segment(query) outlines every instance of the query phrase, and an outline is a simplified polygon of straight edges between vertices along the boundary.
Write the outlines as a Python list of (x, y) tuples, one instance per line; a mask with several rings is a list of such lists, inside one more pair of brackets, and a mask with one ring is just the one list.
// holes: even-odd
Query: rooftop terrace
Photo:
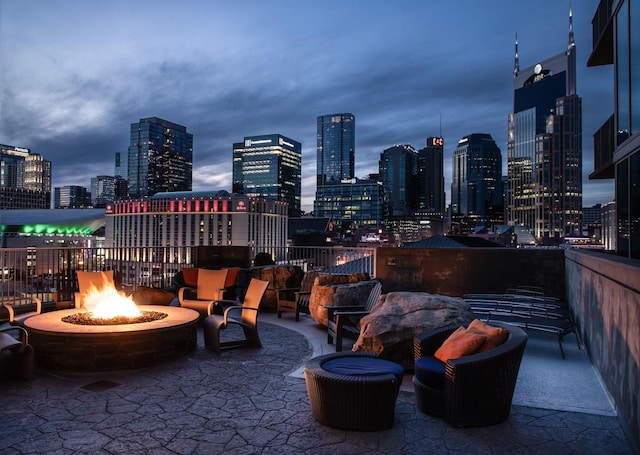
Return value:
[(227, 350), (218, 355), (204, 348), (200, 330), (197, 349), (187, 357), (151, 368), (94, 374), (56, 374), (38, 369), (32, 382), (0, 382), (3, 410), (0, 416), (0, 452), (5, 453), (251, 453), (318, 453), (435, 454), (530, 453), (629, 454), (633, 452), (617, 419), (611, 403), (585, 353), (568, 337), (565, 348), (568, 358), (562, 361), (554, 338), (532, 334), (523, 360), (510, 418), (502, 424), (477, 428), (453, 428), (440, 419), (423, 414), (417, 409), (409, 375), (405, 379), (397, 402), (395, 424), (391, 430), (376, 432), (343, 431), (320, 425), (312, 417), (301, 367), (308, 358), (334, 351), (326, 342), (326, 332), (305, 315), (298, 324), (290, 318), (277, 319), (273, 313), (260, 315), (260, 331), (264, 347)]
[[(620, 413), (620, 394), (634, 401), (637, 392), (611, 389), (611, 377), (600, 377), (600, 370), (610, 375), (609, 366), (598, 352), (613, 342), (618, 332), (608, 333), (607, 339), (595, 339), (588, 331), (596, 318), (583, 310), (579, 315), (584, 343), (599, 356), (592, 364), (589, 350), (578, 350), (572, 334), (563, 343), (567, 359), (562, 360), (554, 336), (531, 333), (520, 371), (510, 418), (499, 425), (477, 428), (453, 428), (442, 420), (423, 414), (417, 409), (409, 375), (405, 380), (397, 401), (395, 423), (392, 429), (378, 432), (358, 432), (339, 430), (321, 425), (312, 418), (302, 370), (305, 360), (335, 350), (326, 341), (326, 329), (321, 329), (306, 315), (299, 323), (286, 316), (278, 320), (273, 313), (261, 313), (259, 321), (263, 348), (227, 350), (218, 356), (204, 347), (200, 328), (197, 349), (184, 358), (150, 368), (104, 373), (60, 374), (38, 369), (30, 383), (6, 381), (0, 383), (3, 411), (0, 415), (0, 453), (219, 453), (425, 453), (575, 453), (588, 454), (633, 453), (637, 445), (626, 437), (635, 430), (635, 421)], [(403, 258), (395, 254), (394, 261), (378, 261), (398, 267), (403, 266)], [(601, 291), (592, 290), (580, 303), (585, 305)], [(577, 287), (575, 272), (569, 271), (570, 286)], [(619, 279), (628, 288), (635, 275)], [(609, 291), (608, 301), (630, 300), (620, 298)], [(611, 325), (614, 318), (607, 316), (604, 323)], [(593, 271), (594, 264), (582, 264)], [(569, 299), (577, 291), (568, 290)], [(618, 393), (610, 397), (607, 389)], [(385, 275), (379, 266), (378, 277)], [(228, 328), (224, 335), (234, 336)]]

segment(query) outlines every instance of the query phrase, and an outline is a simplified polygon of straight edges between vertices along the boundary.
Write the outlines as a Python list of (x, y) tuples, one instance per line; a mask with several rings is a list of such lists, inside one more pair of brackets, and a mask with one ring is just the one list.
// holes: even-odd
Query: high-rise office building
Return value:
[(326, 183), (334, 183), (346, 179), (354, 179), (355, 149), (355, 116), (349, 113), (324, 115), (317, 117), (317, 187), (319, 188)]
[(640, 89), (640, 74), (637, 70), (640, 66), (640, 6), (637, 0), (624, 1), (600, 1), (592, 21), (593, 47), (586, 66), (613, 65), (614, 84), (615, 90), (614, 111), (594, 135), (594, 172), (590, 175), (590, 179), (608, 179), (615, 178), (615, 207), (607, 206), (607, 219), (614, 216), (616, 221), (605, 234), (605, 244), (608, 249), (615, 249), (618, 255), (629, 258), (640, 259)]
[(0, 209), (51, 209), (51, 162), (25, 148), (0, 144)]
[(116, 152), (115, 157), (114, 176), (123, 178), (124, 180), (128, 180), (128, 158), (126, 153)]
[(581, 134), (582, 116), (581, 99), (576, 93), (576, 53), (572, 25), (572, 15), (570, 10), (569, 19), (569, 37), (567, 50), (555, 56), (537, 63), (521, 71), (519, 66), (518, 43), (516, 38), (514, 72), (514, 106), (508, 122), (508, 160), (507, 222), (511, 225), (523, 225), (529, 228), (540, 241), (578, 234), (581, 228), (582, 200), (582, 149)]
[(376, 179), (355, 179), (338, 182), (325, 183), (320, 198), (316, 197), (314, 204), (314, 213), (316, 217), (325, 217), (331, 219), (336, 230), (343, 239), (351, 238), (357, 231), (368, 232), (376, 232), (381, 228), (383, 220), (388, 217), (389, 205), (388, 190)]
[(503, 202), (502, 175), (502, 158), (500, 149), (489, 134), (471, 134), (460, 139), (454, 152), (452, 167), (451, 202), (452, 221), (456, 221), (462, 224), (464, 230), (469, 230), (476, 226), (502, 224)]
[(253, 197), (269, 198), (289, 203), (289, 216), (299, 216), (301, 212), (301, 161), (302, 155), (300, 143), (279, 134), (264, 135), (245, 137), (243, 143), (233, 143), (233, 175), (232, 192)]
[(444, 141), (442, 137), (428, 137), (426, 140), (426, 147), (418, 151), (417, 160), (417, 175), (415, 187), (417, 194), (417, 205), (416, 210), (421, 213), (442, 216), (445, 211), (445, 197), (444, 180), (443, 163)]
[(417, 152), (413, 146), (409, 144), (395, 145), (383, 151), (380, 156), (379, 165), (379, 174), (382, 185), (388, 189), (391, 203), (393, 216), (405, 216), (413, 212), (416, 206), (415, 201), (416, 201), (415, 180), (417, 173)]
[(192, 187), (192, 171), (193, 135), (186, 132), (186, 127), (159, 118), (154, 117), (142, 119), (137, 123), (131, 124), (130, 145), (128, 151), (127, 171), (129, 183), (129, 195), (136, 198), (150, 196), (159, 192), (190, 191)]
[(103, 175), (91, 178), (91, 202), (94, 207), (98, 208), (105, 207), (117, 200), (127, 199), (128, 195), (128, 182), (119, 176), (110, 176)]
[(54, 209), (71, 208), (87, 208), (91, 207), (91, 193), (84, 187), (76, 185), (67, 185), (69, 186), (57, 187), (54, 188)]

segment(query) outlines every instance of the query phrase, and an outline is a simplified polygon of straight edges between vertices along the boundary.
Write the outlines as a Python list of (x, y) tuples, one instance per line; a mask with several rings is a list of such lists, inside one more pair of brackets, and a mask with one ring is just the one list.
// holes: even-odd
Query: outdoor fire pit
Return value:
[(64, 322), (64, 319), (78, 319), (77, 314), (83, 310), (75, 309), (55, 311), (33, 316), (25, 321), (25, 326), (28, 330), (30, 343), (34, 347), (36, 364), (41, 367), (56, 371), (81, 372), (133, 369), (151, 366), (184, 356), (195, 348), (197, 337), (196, 331), (199, 314), (193, 310), (177, 307), (137, 306), (143, 315), (149, 313), (161, 313), (167, 315), (144, 322), (132, 322), (101, 324), (84, 324)]

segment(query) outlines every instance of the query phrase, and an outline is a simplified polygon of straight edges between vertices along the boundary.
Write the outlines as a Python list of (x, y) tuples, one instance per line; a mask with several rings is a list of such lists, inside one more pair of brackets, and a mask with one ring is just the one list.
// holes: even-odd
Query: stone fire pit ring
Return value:
[(77, 309), (72, 309), (49, 312), (34, 316), (25, 320), (25, 327), (29, 333), (29, 340), (35, 352), (35, 361), (38, 366), (52, 371), (81, 372), (89, 372), (123, 370), (147, 367), (180, 358), (195, 349), (197, 341), (198, 312), (180, 307), (140, 305), (140, 311), (158, 311), (168, 314), (165, 318), (149, 322), (111, 325), (80, 325), (63, 322), (61, 318), (81, 311)]

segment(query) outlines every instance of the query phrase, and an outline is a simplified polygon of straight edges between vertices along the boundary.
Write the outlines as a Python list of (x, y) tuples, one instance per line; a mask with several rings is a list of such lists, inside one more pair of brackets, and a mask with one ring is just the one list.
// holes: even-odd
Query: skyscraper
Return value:
[(379, 170), (380, 180), (383, 186), (389, 190), (392, 207), (392, 216), (406, 216), (413, 212), (416, 204), (415, 179), (417, 172), (417, 153), (414, 147), (408, 143), (401, 145), (396, 145), (384, 150), (381, 154), (379, 164)]
[(572, 15), (570, 10), (569, 19), (569, 37), (567, 50), (555, 56), (537, 63), (523, 70), (519, 69), (518, 43), (516, 38), (514, 70), (514, 108), (508, 120), (508, 161), (507, 222), (511, 225), (523, 225), (531, 229), (540, 241), (580, 233), (582, 202), (582, 116), (581, 99), (576, 93), (576, 60), (572, 24)]
[(0, 209), (51, 209), (51, 162), (25, 148), (0, 144)]
[(101, 175), (91, 179), (91, 204), (96, 208), (105, 207), (117, 200), (126, 199), (128, 194), (128, 182), (120, 177), (118, 176), (111, 176)]
[(503, 203), (502, 198), (502, 162), (501, 151), (489, 134), (471, 134), (460, 139), (453, 155), (451, 195), (451, 203), (452, 217), (469, 229), (479, 225), (498, 224), (502, 222)]
[(301, 211), (301, 159), (302, 155), (300, 143), (279, 134), (245, 137), (243, 143), (233, 143), (233, 192), (249, 196), (267, 198), (283, 201), (289, 203), (289, 216), (299, 216)]
[(128, 169), (129, 191), (130, 196), (136, 198), (150, 196), (159, 192), (190, 191), (192, 187), (192, 172), (193, 134), (187, 133), (186, 127), (155, 117), (142, 119), (137, 123), (131, 124), (130, 145), (128, 151)]
[(57, 187), (54, 188), (54, 209), (69, 208), (86, 208), (91, 207), (91, 193), (87, 191), (87, 188), (76, 185), (67, 185), (69, 186)]
[(355, 117), (349, 113), (343, 114), (332, 114), (317, 117), (317, 188), (321, 187), (324, 183), (339, 182), (344, 179), (354, 179), (355, 145)]
[(445, 211), (445, 197), (444, 184), (443, 161), (443, 152), (444, 142), (442, 137), (428, 137), (426, 140), (426, 147), (418, 151), (416, 188), (417, 196), (417, 210), (421, 213), (439, 215), (443, 215)]
[(343, 239), (351, 238), (357, 231), (368, 232), (377, 232), (383, 221), (388, 215), (388, 190), (376, 179), (355, 179), (338, 182), (331, 182), (324, 185), (320, 197), (316, 196), (314, 203), (314, 213), (316, 217), (324, 217), (332, 219), (336, 230)]

